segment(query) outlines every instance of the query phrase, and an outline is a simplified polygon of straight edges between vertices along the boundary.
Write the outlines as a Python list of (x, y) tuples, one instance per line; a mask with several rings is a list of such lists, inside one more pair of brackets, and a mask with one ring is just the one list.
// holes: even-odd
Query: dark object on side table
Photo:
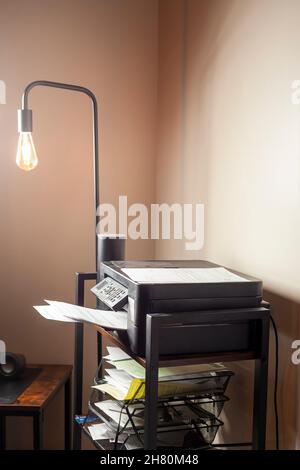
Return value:
[[(8, 351), (5, 355), (5, 363), (0, 365), (0, 379), (15, 379), (23, 374), (25, 370), (26, 363), (25, 356), (21, 354), (12, 353)], [(0, 394), (0, 403), (1, 401), (1, 392)]]

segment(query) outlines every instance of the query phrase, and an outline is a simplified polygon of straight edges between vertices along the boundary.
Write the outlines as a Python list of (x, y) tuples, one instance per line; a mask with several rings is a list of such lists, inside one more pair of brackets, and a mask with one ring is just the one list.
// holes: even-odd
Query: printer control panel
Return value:
[(97, 298), (110, 308), (116, 310), (120, 309), (126, 305), (128, 301), (128, 289), (121, 284), (109, 277), (105, 278), (90, 290), (95, 294)]

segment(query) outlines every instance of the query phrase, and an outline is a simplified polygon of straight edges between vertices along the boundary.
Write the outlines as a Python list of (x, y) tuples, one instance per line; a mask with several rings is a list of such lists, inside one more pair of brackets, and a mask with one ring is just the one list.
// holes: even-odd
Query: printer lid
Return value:
[(169, 297), (173, 298), (210, 297), (232, 297), (241, 296), (249, 297), (262, 295), (262, 281), (255, 278), (217, 264), (202, 260), (177, 260), (171, 261), (150, 260), (146, 261), (112, 261), (102, 263), (102, 267), (105, 274), (110, 276), (128, 287), (130, 291), (135, 291), (140, 289), (147, 290), (150, 298), (160, 298)]

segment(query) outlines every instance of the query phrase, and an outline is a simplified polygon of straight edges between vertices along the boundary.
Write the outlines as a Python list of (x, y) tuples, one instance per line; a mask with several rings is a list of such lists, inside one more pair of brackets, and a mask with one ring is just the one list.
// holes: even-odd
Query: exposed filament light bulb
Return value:
[(18, 127), (19, 137), (16, 160), (16, 163), (22, 170), (29, 171), (33, 170), (38, 164), (38, 160), (32, 136), (32, 111), (26, 107), (18, 110)]
[(34, 169), (38, 165), (38, 160), (33, 140), (31, 132), (20, 132), (17, 151), (16, 162), (19, 168), (26, 171), (30, 171)]

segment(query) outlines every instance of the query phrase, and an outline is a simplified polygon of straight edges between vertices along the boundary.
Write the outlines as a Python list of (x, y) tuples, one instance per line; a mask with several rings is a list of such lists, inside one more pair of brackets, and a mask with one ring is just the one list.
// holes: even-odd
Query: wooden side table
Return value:
[(33, 446), (34, 450), (39, 450), (43, 448), (43, 430), (44, 412), (47, 406), (51, 401), (55, 397), (62, 387), (64, 387), (65, 413), (64, 414), (65, 430), (64, 437), (66, 450), (70, 449), (71, 445), (71, 383), (72, 365), (30, 365), (26, 367), (36, 368), (40, 368), (41, 372), (17, 399), (14, 403), (8, 404), (0, 404), (0, 449), (4, 450), (6, 446), (6, 416), (29, 416), (33, 418)]

